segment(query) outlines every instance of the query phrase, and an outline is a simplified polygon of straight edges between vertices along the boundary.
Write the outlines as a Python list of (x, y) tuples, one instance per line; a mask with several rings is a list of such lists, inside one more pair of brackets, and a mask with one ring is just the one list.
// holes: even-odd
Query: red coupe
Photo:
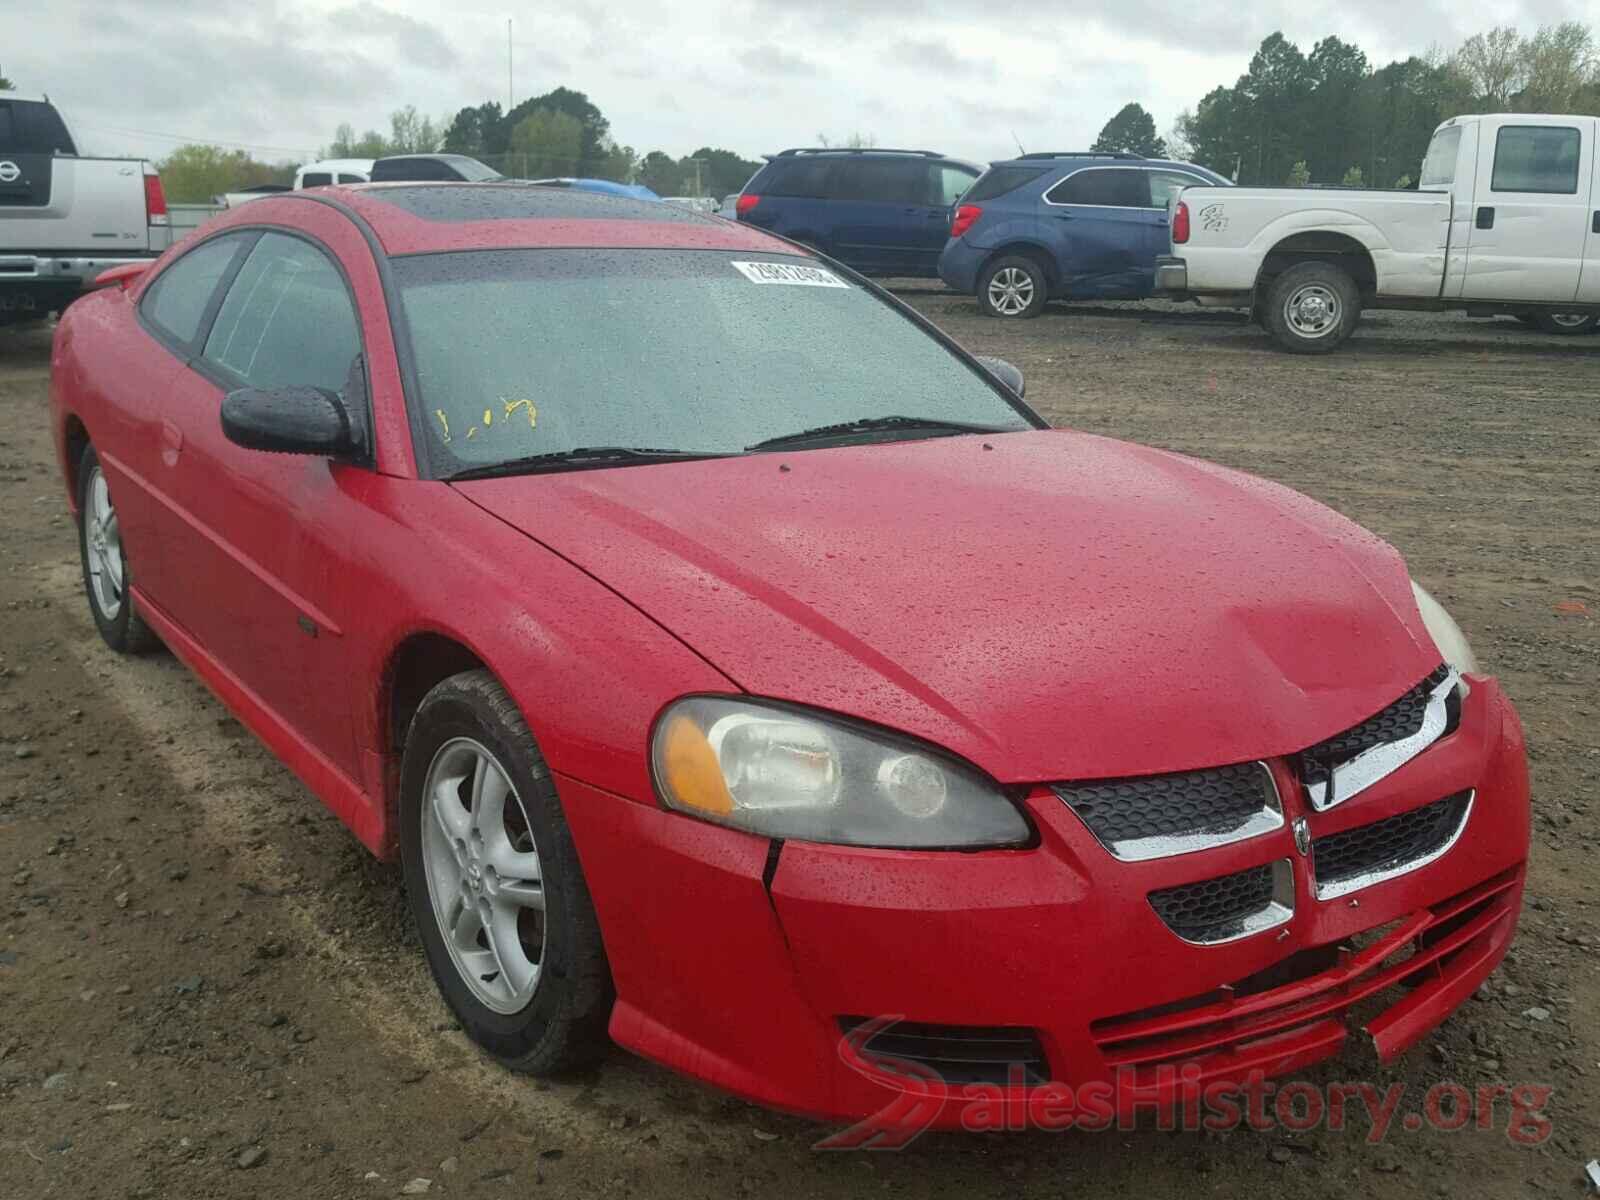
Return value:
[(469, 1036), (509, 1067), (554, 1072), (614, 1042), (760, 1103), (827, 1118), (875, 1113), (896, 1088), (948, 1083), (947, 1125), (975, 1086), (1020, 1105), (1045, 1084), (1113, 1086), (1118, 1108), (1173, 1102), (1180, 1087), (1290, 1071), (1336, 1052), (1360, 1021), (1384, 1059), (1415, 1043), (1473, 991), (1504, 955), (1517, 921), (1530, 834), (1524, 740), (1511, 702), (1389, 545), (1289, 489), (1183, 456), (1048, 427), (1023, 404), (1014, 368), (971, 357), (910, 310), (847, 270), (757, 230), (655, 204), (534, 186), (435, 184), (322, 189), (259, 200), (212, 223), (146, 268), (119, 268), (59, 322), (52, 361), (52, 417), (95, 623), (113, 650), (167, 645), (381, 857), (398, 857), (432, 974)]

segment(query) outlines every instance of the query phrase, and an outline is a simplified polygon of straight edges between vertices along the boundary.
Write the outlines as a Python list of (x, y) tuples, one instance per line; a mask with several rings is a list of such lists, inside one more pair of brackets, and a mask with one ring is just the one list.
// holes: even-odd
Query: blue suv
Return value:
[(795, 148), (775, 155), (750, 179), (735, 204), (737, 219), (811, 246), (864, 274), (935, 277), (950, 227), (953, 206), (982, 173), (980, 167), (925, 150)]
[(938, 266), (938, 274), (952, 289), (977, 296), (981, 310), (992, 317), (1036, 317), (1049, 299), (1139, 299), (1153, 293), (1155, 257), (1171, 252), (1166, 210), (1171, 194), (1191, 184), (1228, 185), (1229, 181), (1202, 166), (1124, 153), (1046, 152), (994, 163), (959, 201)]

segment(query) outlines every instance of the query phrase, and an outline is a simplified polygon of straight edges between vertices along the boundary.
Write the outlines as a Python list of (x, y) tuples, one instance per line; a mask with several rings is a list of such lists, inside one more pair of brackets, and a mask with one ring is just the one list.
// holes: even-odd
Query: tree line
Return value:
[(1449, 55), (1436, 51), (1374, 67), (1360, 48), (1333, 35), (1316, 43), (1308, 55), (1278, 32), (1267, 37), (1233, 87), (1219, 86), (1178, 115), (1165, 139), (1157, 138), (1153, 119), (1137, 104), (1125, 106), (1105, 127), (1094, 149), (1124, 150), (1197, 162), (1245, 184), (1343, 184), (1351, 186), (1412, 187), (1434, 128), (1452, 115), (1504, 111), (1600, 114), (1600, 62), (1591, 28), (1575, 21), (1541, 28), (1528, 37), (1507, 26), (1474, 35)]
[[(1469, 38), (1448, 55), (1437, 50), (1375, 67), (1360, 48), (1335, 36), (1324, 37), (1307, 53), (1278, 32), (1266, 37), (1235, 84), (1217, 87), (1176, 117), (1164, 138), (1141, 105), (1127, 104), (1109, 120), (1092, 148), (1196, 161), (1242, 183), (1412, 186), (1432, 131), (1453, 114), (1507, 110), (1600, 114), (1600, 58), (1590, 26), (1568, 21), (1525, 36), (1512, 27), (1498, 27)], [(469, 154), (513, 178), (583, 176), (641, 183), (662, 195), (724, 195), (739, 190), (761, 163), (708, 144), (681, 158), (656, 149), (642, 154), (614, 139), (608, 119), (584, 92), (560, 86), (506, 109), (491, 100), (434, 120), (409, 105), (392, 113), (388, 133), (341, 124), (319, 157), (377, 158), (388, 154), (445, 151)], [(225, 191), (292, 180), (295, 163), (262, 163), (243, 151), (187, 144), (159, 164), (168, 193), (175, 201), (203, 202)], [(857, 135), (844, 144), (871, 145), (873, 139)]]

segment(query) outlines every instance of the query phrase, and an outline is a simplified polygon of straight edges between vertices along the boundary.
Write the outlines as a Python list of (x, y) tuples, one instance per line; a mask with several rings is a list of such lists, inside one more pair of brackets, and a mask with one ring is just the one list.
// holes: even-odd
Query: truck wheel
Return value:
[(1600, 314), (1579, 312), (1566, 313), (1541, 311), (1533, 314), (1534, 322), (1538, 328), (1547, 333), (1562, 335), (1578, 335), (1593, 332), (1600, 321)]
[(1294, 266), (1275, 278), (1268, 291), (1265, 307), (1265, 324), (1280, 345), (1291, 352), (1307, 354), (1327, 353), (1339, 347), (1353, 332), (1360, 317), (1361, 299), (1357, 285), (1345, 270), (1329, 262), (1308, 262)]
[(977, 293), (980, 310), (989, 317), (1012, 319), (1037, 317), (1047, 301), (1048, 283), (1043, 269), (1035, 259), (1020, 255), (1009, 255), (990, 262), (980, 274)]

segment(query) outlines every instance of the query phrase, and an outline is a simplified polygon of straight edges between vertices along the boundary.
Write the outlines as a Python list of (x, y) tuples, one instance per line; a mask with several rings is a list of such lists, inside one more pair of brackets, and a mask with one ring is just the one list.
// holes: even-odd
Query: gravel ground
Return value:
[(926, 1138), (899, 1155), (813, 1153), (817, 1127), (755, 1110), (618, 1052), (588, 1077), (546, 1085), (511, 1076), (484, 1061), (449, 1023), (407, 925), (397, 871), (371, 862), (338, 824), (167, 655), (119, 661), (98, 642), (80, 593), (74, 538), (47, 439), (48, 330), (0, 330), (0, 1137), (0, 1197), (379, 1197), (403, 1194), (671, 1196), (900, 1194), (919, 1197), (1214, 1194), (1227, 1197), (1581, 1195), (1582, 1163), (1600, 1154), (1600, 1059), (1594, 986), (1600, 933), (1594, 901), (1597, 682), (1600, 338), (1559, 339), (1466, 318), (1378, 314), (1343, 352), (1323, 360), (1283, 356), (1238, 317), (1153, 304), (1061, 307), (1028, 324), (986, 322), (968, 300), (909, 284), (904, 294), (972, 350), (1011, 359), (1028, 374), (1030, 400), (1056, 423), (1200, 454), (1280, 480), (1327, 502), (1395, 542), (1509, 685), (1527, 723), (1534, 776), (1535, 855), (1522, 934), (1506, 967), (1436, 1034), (1387, 1071), (1351, 1052), (1309, 1078), (1408, 1084), (1408, 1112), (1430, 1082), (1531, 1083), (1553, 1086), (1548, 1140), (1525, 1147), (1496, 1132), (1394, 1129), (1374, 1146), (1359, 1119), (1344, 1133), (1126, 1133)]

